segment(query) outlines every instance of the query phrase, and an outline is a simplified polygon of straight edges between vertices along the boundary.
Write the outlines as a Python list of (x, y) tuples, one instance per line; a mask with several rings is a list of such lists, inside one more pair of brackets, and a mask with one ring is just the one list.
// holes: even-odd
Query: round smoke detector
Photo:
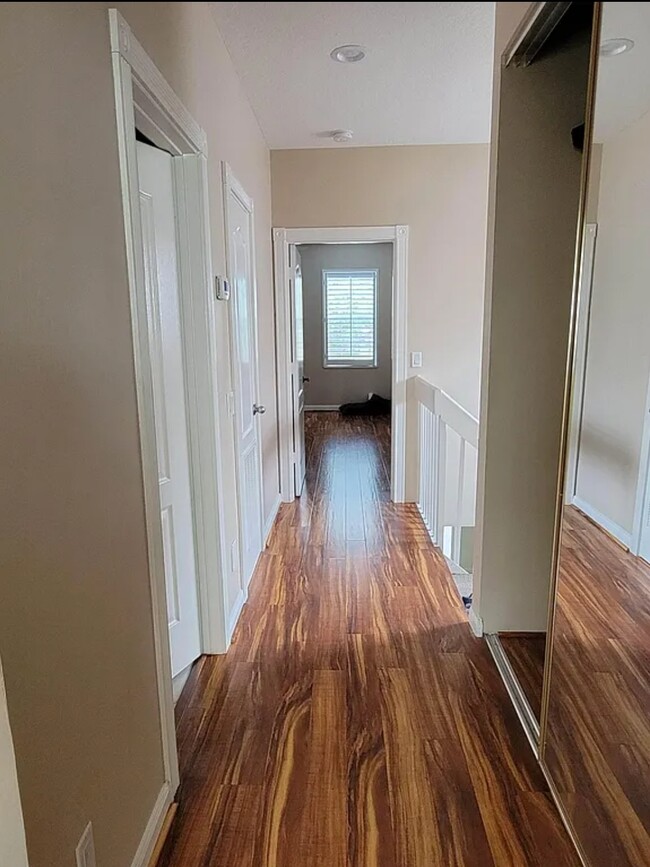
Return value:
[(353, 137), (353, 131), (348, 129), (340, 129), (332, 132), (332, 137), (335, 142), (339, 143), (343, 143), (350, 142)]

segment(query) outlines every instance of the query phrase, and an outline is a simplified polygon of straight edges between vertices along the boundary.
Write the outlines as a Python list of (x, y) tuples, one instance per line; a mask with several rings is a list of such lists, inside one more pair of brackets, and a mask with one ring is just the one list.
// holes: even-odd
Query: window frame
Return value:
[[(323, 330), (322, 365), (324, 369), (372, 369), (378, 367), (379, 308), (379, 269), (375, 268), (322, 268), (322, 290), (321, 295)], [(328, 275), (352, 275), (356, 273), (367, 275), (372, 274), (374, 278), (373, 331), (373, 360), (345, 359), (330, 361), (328, 357), (328, 329), (327, 306), (327, 283)]]

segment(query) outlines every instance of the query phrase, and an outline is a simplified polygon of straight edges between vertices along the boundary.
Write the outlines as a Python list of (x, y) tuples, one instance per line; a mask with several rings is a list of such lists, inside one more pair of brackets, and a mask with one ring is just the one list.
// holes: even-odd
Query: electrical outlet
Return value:
[(97, 867), (93, 835), (92, 824), (90, 821), (84, 831), (75, 851), (76, 857), (76, 863), (77, 867)]
[(422, 352), (418, 351), (413, 351), (415, 352), (411, 352), (411, 368), (422, 368)]

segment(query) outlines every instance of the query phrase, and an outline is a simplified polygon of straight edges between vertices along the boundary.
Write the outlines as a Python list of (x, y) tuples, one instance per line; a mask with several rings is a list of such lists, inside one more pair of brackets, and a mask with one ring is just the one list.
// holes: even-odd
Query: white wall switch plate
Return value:
[(422, 368), (422, 352), (418, 351), (414, 351), (416, 352), (411, 352), (411, 368)]
[(92, 825), (90, 821), (84, 831), (75, 851), (76, 857), (76, 863), (77, 867), (97, 867), (96, 860), (94, 843)]

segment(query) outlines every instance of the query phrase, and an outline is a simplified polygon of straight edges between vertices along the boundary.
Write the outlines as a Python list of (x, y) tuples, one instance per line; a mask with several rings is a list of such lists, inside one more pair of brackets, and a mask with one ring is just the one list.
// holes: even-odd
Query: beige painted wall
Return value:
[(410, 226), (408, 272), (408, 350), (423, 351), (423, 369), (409, 371), (409, 375), (420, 374), (442, 388), (475, 415), (478, 411), (481, 331), (484, 278), (488, 156), (488, 145), (471, 145), (290, 150), (271, 152), (274, 226), (283, 227), (361, 226), (406, 224)]
[(3, 673), (0, 664), (0, 864), (10, 867), (27, 867), (27, 858), (24, 827), (17, 777), (12, 735), (9, 722)]
[(572, 148), (570, 129), (584, 119), (589, 49), (588, 38), (574, 38), (558, 52), (547, 48), (529, 68), (501, 68), (500, 56), (530, 4), (497, 3), (487, 268), (478, 485), (474, 607), (488, 632), (507, 630), (542, 631), (546, 629), (552, 560), (565, 372), (582, 159)]
[(603, 145), (598, 212), (598, 231), (595, 256), (582, 424), (578, 465), (577, 496), (628, 533), (632, 532), (650, 363), (650, 246), (650, 112)]
[[(389, 399), (391, 392), (391, 358), (392, 244), (309, 244), (300, 246), (303, 281), (304, 340), (305, 344), (305, 374), (311, 381), (305, 385), (306, 405), (339, 405), (346, 402), (364, 400), (371, 391)], [(336, 369), (323, 367), (324, 348), (322, 271), (329, 268), (336, 269), (378, 269), (377, 368)]]
[[(0, 55), (3, 75), (2, 198), (0, 277), (1, 412), (0, 437), (3, 456), (2, 541), (0, 638), (31, 867), (70, 867), (76, 844), (89, 818), (94, 824), (98, 866), (129, 867), (163, 780), (155, 676), (129, 310), (106, 3), (83, 3), (10, 3), (0, 6)], [(223, 273), (225, 264), (219, 160), (226, 159), (255, 202), (261, 356), (273, 358), (269, 154), (206, 3), (118, 3), (135, 34), (208, 135), (212, 249), (215, 271)], [(277, 470), (274, 365), (263, 364), (261, 398), (269, 410), (263, 420), (266, 510), (277, 494)], [(219, 306), (219, 359), (222, 388), (230, 387), (226, 306)], [(233, 466), (231, 426), (225, 423), (221, 435), (226, 472)], [(229, 506), (228, 542), (237, 535), (234, 509)]]

